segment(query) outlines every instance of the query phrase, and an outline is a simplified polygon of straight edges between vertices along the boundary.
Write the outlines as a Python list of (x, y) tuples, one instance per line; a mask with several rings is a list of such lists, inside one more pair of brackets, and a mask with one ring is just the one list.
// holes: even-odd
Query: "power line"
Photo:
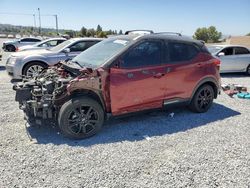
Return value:
[[(41, 33), (41, 16), (51, 16), (55, 17), (56, 25), (56, 30), (58, 35), (58, 18), (57, 14), (40, 14), (40, 8), (38, 8), (38, 12), (39, 26), (39, 33)], [(32, 16), (34, 21), (34, 26), (36, 29), (36, 14), (25, 13), (11, 12), (0, 12), (0, 14), (5, 15), (19, 15), (28, 16)]]
[(0, 12), (0, 14), (11, 15), (20, 15), (33, 16), (33, 14), (25, 13), (20, 13), (6, 12)]

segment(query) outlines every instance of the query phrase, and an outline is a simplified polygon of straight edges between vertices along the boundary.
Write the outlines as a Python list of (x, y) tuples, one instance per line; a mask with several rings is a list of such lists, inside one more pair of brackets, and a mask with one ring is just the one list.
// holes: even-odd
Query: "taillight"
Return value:
[(16, 47), (16, 52), (20, 50), (18, 49), (20, 48)]
[(215, 58), (214, 60), (213, 58), (213, 64), (214, 64), (219, 67), (220, 67), (221, 61), (220, 60)]

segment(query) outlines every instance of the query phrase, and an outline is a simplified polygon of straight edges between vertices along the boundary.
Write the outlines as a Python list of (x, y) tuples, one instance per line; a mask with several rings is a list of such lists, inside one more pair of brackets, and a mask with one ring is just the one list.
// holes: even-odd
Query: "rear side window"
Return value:
[(101, 41), (88, 41), (86, 45), (88, 48), (98, 43), (99, 42)]
[(74, 44), (70, 47), (70, 51), (73, 52), (80, 52), (85, 50), (86, 48), (87, 50), (86, 42), (80, 41), (82, 42), (78, 42)]
[(21, 39), (21, 42), (40, 42), (40, 40), (38, 39), (28, 38), (24, 38), (26, 39)]
[(157, 65), (161, 64), (161, 59), (162, 43), (159, 41), (146, 41), (139, 44), (128, 51), (123, 57), (121, 62), (121, 67), (126, 68), (133, 68), (146, 66), (150, 66)]
[(79, 42), (75, 44), (70, 47), (71, 52), (76, 52), (80, 51), (81, 52), (85, 50), (98, 42), (99, 41), (82, 41), (80, 42)]
[(66, 40), (58, 40), (57, 42), (57, 46), (58, 45), (65, 41)]
[(235, 55), (245, 54), (249, 54), (249, 50), (245, 48), (241, 47), (236, 47), (235, 50)]
[(169, 42), (168, 44), (169, 58), (170, 62), (178, 62), (187, 61), (192, 59), (198, 54), (198, 50), (194, 45), (190, 44), (175, 42)]

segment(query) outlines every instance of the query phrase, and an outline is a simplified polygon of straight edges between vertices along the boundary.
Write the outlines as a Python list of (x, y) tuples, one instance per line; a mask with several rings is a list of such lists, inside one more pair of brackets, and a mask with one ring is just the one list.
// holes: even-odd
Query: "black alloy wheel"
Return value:
[(60, 129), (64, 135), (70, 138), (77, 139), (81, 139), (89, 137), (95, 134), (101, 129), (104, 119), (104, 113), (102, 108), (100, 104), (96, 101), (90, 98), (86, 97), (83, 97), (79, 99), (74, 99), (70, 100), (63, 105), (60, 111), (58, 120)]
[(189, 106), (192, 111), (200, 113), (206, 112), (211, 106), (213, 102), (214, 96), (215, 96), (213, 88), (209, 85), (203, 85), (197, 90)]

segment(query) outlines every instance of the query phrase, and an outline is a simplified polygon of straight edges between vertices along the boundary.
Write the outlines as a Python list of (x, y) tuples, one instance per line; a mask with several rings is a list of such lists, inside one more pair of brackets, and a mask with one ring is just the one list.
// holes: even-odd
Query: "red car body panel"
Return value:
[[(150, 67), (144, 67), (133, 69), (110, 68), (109, 74), (109, 78), (104, 81), (103, 85), (105, 89), (103, 91), (105, 98), (107, 108), (113, 115), (117, 115), (154, 108), (159, 108), (163, 106), (164, 100), (167, 100), (177, 98), (185, 100), (186, 99), (190, 99), (195, 88), (201, 80), (209, 77), (219, 81), (219, 74), (217, 68), (213, 63), (215, 59), (211, 55), (204, 53), (200, 53), (191, 61), (189, 61), (177, 64), (167, 64)], [(105, 92), (109, 86), (109, 94)]]

